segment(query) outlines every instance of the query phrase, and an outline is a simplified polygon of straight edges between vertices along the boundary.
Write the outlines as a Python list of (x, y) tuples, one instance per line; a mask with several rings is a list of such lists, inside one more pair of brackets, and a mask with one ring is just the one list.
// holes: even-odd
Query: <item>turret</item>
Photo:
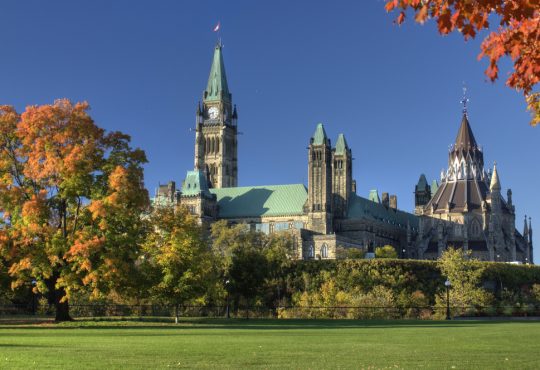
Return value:
[(433, 197), (436, 193), (438, 189), (439, 186), (437, 181), (435, 178), (432, 182), (431, 187), (431, 196)]
[(214, 220), (217, 215), (217, 205), (216, 196), (209, 191), (209, 187), (207, 182), (206, 175), (200, 170), (195, 170), (193, 171), (188, 171), (185, 179), (182, 184), (182, 189), (179, 197), (181, 205), (187, 207), (192, 214), (198, 216), (199, 222), (201, 223)]
[(348, 206), (353, 184), (352, 177), (352, 153), (343, 134), (339, 134), (338, 138), (336, 142), (336, 146), (332, 153), (332, 166), (333, 206), (334, 216), (337, 218), (345, 218), (347, 215)]
[(501, 202), (501, 186), (499, 176), (497, 170), (496, 163), (494, 163), (493, 171), (490, 184), (491, 200), (491, 208), (493, 212), (498, 212), (501, 208), (502, 203)]
[(424, 206), (427, 205), (432, 196), (431, 187), (428, 185), (427, 180), (424, 174), (421, 174), (418, 182), (415, 188), (415, 214), (422, 214)]
[(308, 166), (308, 228), (316, 232), (327, 234), (332, 231), (332, 155), (330, 141), (327, 137), (323, 124), (319, 123), (310, 141), (309, 147)]
[(532, 265), (533, 262), (533, 233), (531, 221), (531, 217), (529, 217), (529, 256), (529, 260)]
[(509, 188), (507, 191), (507, 203), (510, 211), (513, 212), (514, 210), (512, 195), (512, 190)]
[(523, 236), (525, 240), (525, 241), (528, 245), (529, 239), (529, 231), (527, 221), (527, 215), (525, 215), (524, 218), (524, 223)]

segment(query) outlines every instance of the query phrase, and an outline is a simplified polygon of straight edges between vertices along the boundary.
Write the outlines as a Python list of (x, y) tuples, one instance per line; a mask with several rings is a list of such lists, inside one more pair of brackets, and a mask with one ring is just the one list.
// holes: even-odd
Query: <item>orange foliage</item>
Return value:
[(540, 122), (540, 93), (532, 91), (540, 80), (540, 0), (488, 0), (478, 1), (456, 0), (388, 0), (384, 9), (389, 11), (400, 10), (396, 20), (398, 24), (404, 23), (406, 10), (411, 9), (415, 14), (415, 20), (421, 24), (429, 18), (435, 18), (440, 33), (444, 35), (456, 30), (463, 34), (465, 39), (474, 38), (478, 31), (489, 28), (489, 15), (496, 15), (499, 22), (499, 29), (495, 32), (491, 32), (483, 41), (479, 58), (485, 58), (489, 59), (489, 65), (485, 72), (487, 77), (494, 82), (499, 76), (499, 60), (506, 55), (511, 58), (515, 65), (506, 82), (507, 86), (522, 92), (526, 98), (529, 110), (534, 114), (530, 124), (535, 125)]
[(106, 135), (101, 128), (97, 127), (88, 113), (89, 107), (86, 102), (74, 104), (64, 98), (51, 105), (29, 106), (20, 116), (11, 106), (0, 106), (0, 212), (4, 221), (0, 227), (0, 254), (4, 259), (14, 280), (13, 287), (26, 283), (31, 279), (39, 281), (35, 288), (45, 294), (52, 285), (64, 302), (73, 291), (88, 283), (94, 297), (116, 286), (131, 265), (127, 259), (137, 255), (134, 251), (138, 246), (140, 216), (146, 204), (147, 194), (143, 187), (142, 166), (146, 159), (143, 151), (129, 147), (129, 136), (117, 132)]
[(21, 120), (17, 128), (22, 145), (18, 154), (29, 159), (25, 168), (25, 175), (40, 181), (44, 181), (51, 185), (61, 182), (65, 179), (78, 174), (87, 173), (95, 168), (96, 162), (101, 150), (100, 145), (103, 130), (97, 127), (87, 113), (89, 107), (86, 102), (73, 105), (68, 99), (56, 100), (53, 105), (34, 106), (28, 107), (21, 116)]

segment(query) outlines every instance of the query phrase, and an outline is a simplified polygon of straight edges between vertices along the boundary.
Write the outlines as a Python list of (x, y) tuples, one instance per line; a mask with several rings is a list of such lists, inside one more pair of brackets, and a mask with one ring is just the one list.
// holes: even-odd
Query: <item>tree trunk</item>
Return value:
[(65, 295), (65, 289), (56, 289), (54, 293), (55, 297), (54, 304), (56, 309), (55, 322), (73, 321), (69, 313), (69, 304), (67, 300), (60, 302)]

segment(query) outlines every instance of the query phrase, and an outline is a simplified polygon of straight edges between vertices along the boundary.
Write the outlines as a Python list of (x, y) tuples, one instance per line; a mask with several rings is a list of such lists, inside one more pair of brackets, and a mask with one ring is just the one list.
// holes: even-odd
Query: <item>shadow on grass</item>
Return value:
[(0, 329), (80, 329), (117, 330), (127, 329), (144, 330), (152, 329), (167, 330), (186, 330), (195, 329), (199, 330), (212, 329), (241, 330), (277, 330), (340, 329), (376, 328), (380, 329), (391, 328), (424, 328), (428, 329), (476, 327), (483, 325), (505, 324), (512, 323), (526, 323), (532, 325), (540, 325), (540, 321), (516, 321), (492, 320), (486, 321), (482, 320), (450, 321), (408, 320), (366, 320), (312, 319), (234, 319), (214, 318), (182, 319), (177, 325), (169, 319), (148, 319), (130, 318), (108, 319), (80, 319), (76, 321), (56, 324), (52, 321), (42, 321), (36, 322), (19, 320), (12, 322), (5, 320), (0, 321)]

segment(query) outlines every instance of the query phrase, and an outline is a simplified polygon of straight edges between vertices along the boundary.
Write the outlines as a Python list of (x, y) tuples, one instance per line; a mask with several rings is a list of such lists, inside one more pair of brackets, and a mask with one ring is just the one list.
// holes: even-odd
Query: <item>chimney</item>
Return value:
[(356, 180), (352, 180), (351, 189), (352, 187), (351, 192), (355, 194), (356, 194), (357, 189), (356, 188)]
[(382, 195), (382, 201), (383, 207), (384, 205), (387, 209), (389, 206), (389, 194), (387, 192), (383, 192)]
[(389, 204), (390, 208), (396, 209), (397, 211), (397, 196), (395, 195), (391, 195), (389, 200)]

